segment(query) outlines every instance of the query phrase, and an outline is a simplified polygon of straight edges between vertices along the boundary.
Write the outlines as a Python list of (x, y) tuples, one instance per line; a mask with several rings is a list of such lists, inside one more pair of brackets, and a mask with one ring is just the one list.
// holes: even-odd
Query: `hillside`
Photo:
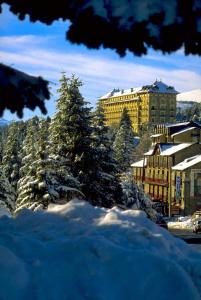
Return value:
[(193, 90), (188, 92), (181, 93), (177, 95), (177, 101), (197, 102), (201, 103), (201, 89), (195, 89), (197, 90)]

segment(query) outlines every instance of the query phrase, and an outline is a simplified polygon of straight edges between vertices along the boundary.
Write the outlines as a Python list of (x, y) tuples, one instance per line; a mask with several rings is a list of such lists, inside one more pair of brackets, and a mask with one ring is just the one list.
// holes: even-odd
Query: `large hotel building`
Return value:
[(103, 96), (99, 99), (100, 103), (104, 110), (107, 125), (118, 125), (120, 120), (123, 109), (126, 107), (128, 111), (129, 115), (131, 119), (133, 130), (138, 133), (142, 128), (144, 126), (167, 123), (174, 123), (176, 118), (176, 95), (179, 93), (171, 86), (169, 86), (160, 81), (156, 80), (153, 84), (140, 87), (136, 88), (132, 88), (124, 90), (115, 89)]

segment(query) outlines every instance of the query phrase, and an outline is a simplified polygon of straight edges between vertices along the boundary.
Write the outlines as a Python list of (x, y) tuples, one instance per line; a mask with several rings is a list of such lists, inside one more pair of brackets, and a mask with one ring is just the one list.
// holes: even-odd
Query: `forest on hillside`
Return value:
[(110, 208), (117, 205), (125, 208), (129, 207), (144, 209), (149, 216), (153, 215), (152, 202), (133, 181), (130, 166), (133, 161), (138, 157), (142, 147), (141, 142), (137, 147), (135, 142), (130, 119), (126, 109), (123, 111), (119, 127), (115, 128), (106, 127), (102, 108), (98, 104), (94, 112), (88, 107), (88, 103), (84, 99), (80, 93), (81, 81), (73, 75), (70, 79), (63, 73), (60, 82), (59, 95), (56, 105), (57, 110), (52, 118), (41, 119), (36, 116), (26, 121), (13, 122), (8, 126), (1, 128), (0, 137), (0, 157), (1, 161), (0, 178), (0, 207), (14, 215), (24, 208), (30, 209), (34, 211), (46, 209), (50, 203), (64, 204), (74, 198), (86, 200), (95, 206)]

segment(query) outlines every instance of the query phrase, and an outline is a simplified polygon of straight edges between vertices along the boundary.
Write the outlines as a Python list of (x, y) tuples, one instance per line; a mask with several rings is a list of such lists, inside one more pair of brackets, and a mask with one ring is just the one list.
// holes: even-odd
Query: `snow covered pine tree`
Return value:
[(92, 135), (93, 139), (91, 145), (93, 149), (96, 156), (96, 167), (97, 169), (96, 178), (94, 178), (95, 184), (97, 186), (96, 195), (96, 199), (97, 203), (101, 206), (107, 207), (111, 207), (119, 202), (121, 198), (121, 194), (122, 192), (120, 184), (117, 176), (118, 172), (117, 165), (113, 157), (113, 152), (109, 138), (108, 133), (108, 128), (105, 124), (105, 120), (104, 113), (102, 108), (98, 103), (96, 110), (93, 114), (93, 121), (92, 119), (93, 131)]
[(50, 136), (52, 152), (54, 154), (63, 157), (66, 161), (67, 166), (72, 174), (80, 183), (80, 187), (83, 194), (85, 195), (86, 199), (94, 205), (101, 205), (96, 199), (97, 192), (99, 187), (97, 186), (95, 181), (97, 177), (97, 169), (96, 152), (92, 146), (92, 131), (93, 129), (91, 125), (92, 117), (90, 111), (79, 90), (82, 85), (81, 81), (73, 75), (71, 78), (67, 78), (63, 72), (60, 82), (61, 82), (61, 86), (58, 91), (60, 95), (57, 101), (57, 111), (52, 120), (50, 131)]
[(4, 148), (4, 152), (2, 162), (4, 172), (6, 177), (14, 188), (16, 193), (17, 185), (17, 183), (20, 177), (19, 171), (21, 166), (22, 152), (22, 145), (25, 133), (25, 123), (22, 121), (18, 122), (15, 122), (11, 123), (8, 130), (8, 134), (7, 141)]
[(7, 215), (11, 214), (14, 210), (15, 206), (15, 194), (13, 189), (7, 178), (6, 178), (4, 173), (2, 169), (0, 169), (0, 216), (3, 215)]
[(119, 128), (116, 135), (113, 145), (114, 152), (114, 156), (118, 164), (118, 166), (121, 172), (127, 172), (130, 167), (130, 163), (131, 165), (134, 150), (135, 146), (134, 139), (134, 134), (132, 128), (131, 121), (126, 108), (124, 108), (121, 118)]
[(38, 124), (37, 139), (34, 139), (33, 130), (34, 126), (33, 122), (26, 138), (30, 138), (30, 132), (32, 132), (32, 136), (35, 141), (35, 144), (31, 143), (29, 149), (31, 153), (36, 153), (30, 157), (25, 155), (22, 171), (25, 174), (19, 182), (19, 195), (17, 199), (17, 204), (16, 213), (23, 208), (28, 208), (32, 210), (37, 210), (46, 209), (51, 202), (59, 202), (64, 201), (64, 202), (81, 193), (77, 190), (78, 184), (76, 180), (69, 175), (66, 168), (65, 169), (62, 160), (56, 160), (55, 157), (48, 156), (48, 122), (45, 120), (40, 120)]

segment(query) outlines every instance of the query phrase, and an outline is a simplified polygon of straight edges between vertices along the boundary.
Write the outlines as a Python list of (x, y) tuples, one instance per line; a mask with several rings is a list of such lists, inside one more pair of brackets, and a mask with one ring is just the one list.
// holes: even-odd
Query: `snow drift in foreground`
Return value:
[(200, 299), (201, 291), (201, 254), (193, 250), (183, 242), (171, 236), (166, 230), (159, 227), (146, 218), (143, 212), (127, 210), (122, 212), (116, 208), (110, 209), (96, 208), (83, 201), (74, 200), (65, 205), (58, 205), (50, 207), (48, 212), (41, 212), (23, 211), (14, 219), (5, 216), (0, 219), (0, 300), (17, 299), (27, 299), (70, 300), (91, 299), (97, 300), (164, 299), (173, 299), (192, 300)]

